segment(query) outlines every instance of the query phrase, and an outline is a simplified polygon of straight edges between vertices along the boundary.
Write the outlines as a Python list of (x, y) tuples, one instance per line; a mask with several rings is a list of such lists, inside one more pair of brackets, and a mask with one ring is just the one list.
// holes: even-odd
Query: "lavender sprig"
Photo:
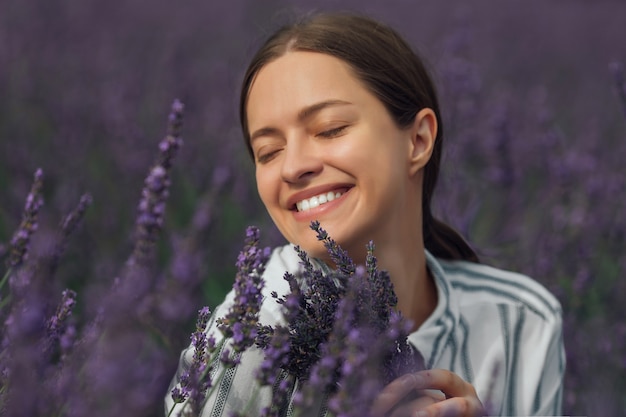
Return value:
[(367, 327), (357, 327), (349, 330), (345, 339), (340, 370), (340, 377), (337, 383), (337, 391), (329, 398), (328, 407), (331, 412), (338, 417), (361, 417), (368, 416), (373, 400), (383, 387), (383, 383), (379, 377), (377, 363), (371, 359), (376, 358), (378, 349), (373, 349), (369, 344), (374, 342), (376, 348), (381, 348), (374, 331)]
[(299, 410), (304, 410), (312, 408), (315, 402), (319, 401), (319, 393), (331, 394), (335, 392), (340, 374), (341, 363), (344, 359), (345, 340), (349, 333), (350, 329), (354, 322), (354, 302), (355, 294), (352, 292), (347, 292), (339, 302), (333, 315), (333, 326), (325, 341), (320, 346), (321, 355), (312, 368), (309, 379), (302, 389), (301, 395), (297, 395), (294, 406)]
[(90, 194), (83, 194), (81, 197), (77, 205), (63, 220), (61, 224), (61, 228), (59, 240), (54, 249), (51, 261), (50, 268), (51, 272), (54, 273), (62, 256), (65, 252), (70, 236), (78, 227), (83, 219), (86, 211), (91, 204), (93, 200)]
[(214, 338), (207, 336), (206, 329), (210, 316), (210, 311), (208, 307), (203, 307), (198, 313), (195, 332), (191, 335), (191, 343), (194, 349), (193, 359), (188, 370), (181, 375), (179, 385), (173, 388), (171, 392), (174, 405), (169, 411), (168, 416), (172, 414), (175, 405), (188, 401), (187, 405), (191, 408), (190, 412), (195, 416), (199, 416), (205, 399), (207, 390), (211, 388), (212, 384), (211, 374), (212, 366), (212, 362), (211, 358), (217, 349)]
[(61, 301), (57, 308), (56, 313), (48, 320), (47, 327), (47, 336), (48, 340), (46, 345), (46, 349), (49, 353), (53, 349), (57, 342), (59, 342), (64, 332), (63, 332), (67, 319), (69, 318), (76, 303), (76, 292), (69, 289), (63, 290)]
[(169, 175), (173, 160), (182, 144), (181, 130), (184, 105), (178, 100), (174, 100), (168, 120), (168, 133), (159, 145), (159, 153), (155, 163), (145, 180), (144, 186), (138, 208), (138, 214), (136, 222), (135, 239), (135, 244), (133, 252), (128, 262), (129, 265), (148, 263), (152, 255), (154, 245), (163, 226), (166, 200), (169, 196), (169, 190), (171, 183)]
[[(300, 277), (285, 273), (285, 279), (289, 282), (291, 294), (277, 299), (284, 307), (285, 325), (277, 325), (275, 331), (284, 332), (290, 335), (289, 340), (290, 349), (288, 363), (283, 369), (300, 380), (308, 379), (311, 368), (319, 359), (321, 355), (320, 348), (327, 339), (333, 328), (334, 322), (333, 318), (338, 304), (345, 292), (345, 285), (347, 278), (343, 273), (336, 271), (325, 275), (320, 269), (315, 269), (304, 251), (296, 247), (297, 252), (305, 269)], [(267, 347), (257, 341), (258, 345), (262, 348)]]
[(43, 182), (43, 170), (37, 169), (34, 175), (34, 180), (27, 198), (23, 212), (22, 222), (17, 230), (14, 234), (11, 241), (11, 251), (8, 264), (10, 268), (17, 268), (27, 259), (28, 255), (31, 235), (38, 229), (38, 216), (40, 209), (43, 204), (42, 190)]
[[(291, 340), (293, 336), (288, 326), (280, 325), (275, 328), (268, 326), (260, 326), (256, 341), (257, 346), (264, 350), (265, 356), (257, 372), (256, 378), (260, 386), (272, 386), (272, 403), (262, 411), (261, 417), (278, 417), (288, 404), (290, 390), (296, 379), (295, 374), (285, 371), (290, 368)], [(274, 291), (271, 296), (276, 299), (278, 303), (283, 305), (283, 314), (287, 322), (293, 321), (301, 311), (300, 303), (302, 298), (300, 289), (294, 276), (287, 272), (284, 277), (290, 284), (291, 292), (280, 299)]]
[(226, 315), (218, 320), (218, 328), (226, 338), (232, 338), (231, 347), (236, 356), (229, 360), (230, 354), (223, 355), (223, 362), (229, 366), (235, 366), (238, 362), (238, 355), (254, 344), (257, 334), (258, 318), (263, 298), (262, 291), (264, 284), (262, 276), (270, 254), (270, 248), (259, 249), (260, 232), (257, 227), (248, 227), (246, 231), (246, 237), (244, 249), (239, 254), (236, 265), (238, 270), (233, 287), (235, 292), (234, 302)]
[[(278, 378), (277, 369), (287, 368), (289, 360), (291, 333), (289, 327), (280, 325), (275, 328), (271, 326), (260, 326), (258, 332), (255, 342), (259, 347), (265, 350), (265, 357), (257, 372), (257, 379), (261, 386), (272, 386), (276, 383)], [(284, 297), (279, 299), (275, 291), (272, 295), (284, 308), (283, 313), (286, 321), (289, 322), (297, 317), (300, 311), (300, 303), (301, 295), (297, 286), (292, 292)], [(295, 281), (293, 275), (286, 273), (285, 279), (291, 282)]]
[(317, 233), (317, 239), (322, 241), (329, 254), (331, 259), (336, 265), (340, 272), (347, 275), (352, 275), (355, 271), (355, 267), (354, 263), (346, 251), (339, 246), (336, 241), (329, 237), (328, 233), (323, 229), (321, 227), (319, 221), (313, 221), (311, 224), (311, 229)]

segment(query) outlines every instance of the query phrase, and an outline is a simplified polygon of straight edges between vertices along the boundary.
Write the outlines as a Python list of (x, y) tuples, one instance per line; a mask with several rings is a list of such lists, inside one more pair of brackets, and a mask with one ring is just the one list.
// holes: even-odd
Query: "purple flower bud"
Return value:
[(174, 402), (175, 403), (181, 403), (185, 401), (189, 396), (189, 392), (186, 391), (186, 390), (179, 387), (172, 388), (171, 395)]
[(262, 293), (264, 282), (262, 275), (270, 252), (258, 248), (260, 233), (257, 227), (248, 227), (246, 231), (245, 246), (238, 256), (236, 264), (238, 270), (233, 288), (235, 292), (234, 302), (225, 317), (218, 319), (218, 327), (225, 337), (232, 338), (232, 345), (234, 352), (240, 353), (252, 345), (257, 334), (258, 316), (263, 298)]
[(29, 193), (27, 196), (20, 226), (16, 231), (11, 241), (11, 254), (9, 260), (9, 267), (14, 268), (18, 267), (27, 259), (29, 250), (31, 235), (38, 229), (38, 217), (39, 211), (43, 203), (42, 191), (43, 183), (43, 170), (37, 169), (34, 175), (34, 180)]
[(138, 211), (135, 229), (135, 243), (133, 253), (127, 265), (147, 264), (153, 253), (153, 248), (163, 225), (167, 198), (169, 197), (169, 188), (171, 184), (169, 177), (169, 171), (175, 156), (182, 143), (180, 136), (180, 129), (182, 125), (182, 114), (183, 104), (175, 100), (169, 119), (168, 135), (159, 143), (159, 152), (156, 162), (150, 170), (144, 182), (144, 187), (141, 193), (141, 199), (138, 205)]

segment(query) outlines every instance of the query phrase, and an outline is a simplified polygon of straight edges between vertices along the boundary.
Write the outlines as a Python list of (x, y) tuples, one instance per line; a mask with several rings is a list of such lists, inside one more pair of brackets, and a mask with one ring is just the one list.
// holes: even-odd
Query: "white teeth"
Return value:
[(338, 198), (343, 194), (340, 192), (327, 192), (329, 193), (322, 194), (300, 201), (296, 203), (296, 207), (299, 212), (309, 210), (318, 206), (334, 200), (334, 199)]

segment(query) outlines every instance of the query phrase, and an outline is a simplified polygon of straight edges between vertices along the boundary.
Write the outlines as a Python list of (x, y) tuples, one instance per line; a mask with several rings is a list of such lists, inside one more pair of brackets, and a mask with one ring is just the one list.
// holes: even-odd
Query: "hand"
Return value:
[(393, 381), (383, 389), (374, 402), (372, 409), (372, 415), (378, 417), (386, 416), (391, 417), (481, 417), (485, 415), (485, 411), (479, 399), (473, 386), (454, 373), (443, 369), (432, 369), (404, 375)]

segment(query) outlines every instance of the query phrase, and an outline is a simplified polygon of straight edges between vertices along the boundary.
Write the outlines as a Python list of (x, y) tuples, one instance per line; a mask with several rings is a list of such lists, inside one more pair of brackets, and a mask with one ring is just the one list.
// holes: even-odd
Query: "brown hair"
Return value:
[(251, 153), (246, 109), (249, 90), (256, 75), (265, 65), (290, 51), (307, 51), (328, 54), (346, 62), (369, 90), (380, 99), (399, 127), (407, 127), (413, 122), (416, 115), (422, 108), (430, 108), (434, 111), (439, 126), (431, 158), (424, 168), (424, 176), (422, 202), (424, 245), (435, 257), (479, 262), (477, 255), (461, 236), (451, 227), (433, 217), (430, 206), (440, 167), (443, 141), (441, 117), (435, 87), (422, 61), (402, 37), (391, 28), (369, 18), (352, 14), (335, 13), (314, 15), (304, 20), (281, 28), (267, 40), (253, 58), (244, 77), (240, 99), (240, 121), (248, 149)]

